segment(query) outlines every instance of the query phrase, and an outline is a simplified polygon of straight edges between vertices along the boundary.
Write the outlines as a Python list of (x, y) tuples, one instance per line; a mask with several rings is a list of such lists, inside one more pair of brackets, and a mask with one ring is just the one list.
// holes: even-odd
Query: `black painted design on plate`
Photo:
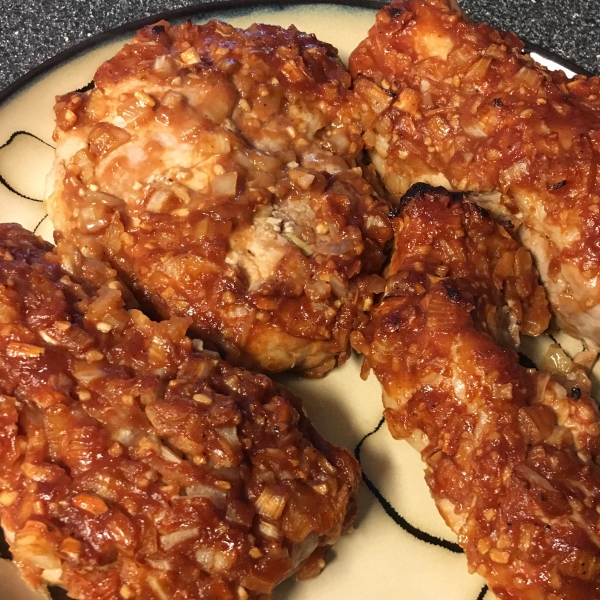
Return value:
[(48, 218), (48, 214), (46, 214), (38, 223), (33, 230), (33, 233), (36, 234), (38, 229), (44, 221)]
[[(445, 549), (453, 553), (462, 554), (463, 550), (458, 544), (439, 538), (419, 529), (407, 521), (404, 517), (400, 515), (392, 505), (383, 495), (363, 471), (362, 475), (364, 483), (379, 502), (386, 513), (395, 523), (412, 536), (422, 541)], [(360, 458), (362, 446), (367, 439), (379, 431), (386, 419), (382, 418), (376, 428), (364, 436), (357, 445), (354, 452), (357, 461), (361, 464)]]
[[(421, 530), (410, 523), (396, 511), (392, 505), (383, 495), (374, 484), (367, 476), (363, 470), (361, 475), (366, 486), (377, 499), (388, 516), (398, 525), (409, 534), (418, 539), (425, 542), (442, 548), (456, 554), (462, 554), (464, 551), (459, 545), (437, 537)], [(362, 465), (360, 459), (362, 447), (367, 439), (379, 431), (385, 422), (385, 418), (382, 418), (376, 427), (362, 438), (355, 448), (354, 454), (362, 469)], [(483, 600), (489, 589), (485, 584), (475, 600)]]
[(15, 138), (22, 135), (25, 136), (30, 137), (38, 141), (52, 149), (56, 148), (37, 136), (29, 132), (20, 130), (15, 132), (14, 132), (4, 144), (0, 145), (0, 150), (8, 146), (13, 142)]
[[(17, 137), (22, 136), (30, 137), (50, 148), (55, 149), (51, 144), (49, 144), (37, 136), (29, 132), (20, 130), (13, 133), (4, 144), (0, 145), (0, 150), (9, 146)], [(16, 195), (27, 200), (40, 203), (43, 203), (43, 200), (30, 197), (21, 193), (10, 185), (0, 173), (0, 184)]]
[[(232, 9), (248, 9), (267, 6), (283, 9), (283, 5), (306, 4), (318, 4), (324, 0), (235, 0), (214, 0), (216, 1), (171, 10), (126, 24), (89, 38), (58, 54), (28, 72), (0, 92), (0, 105), (52, 70), (96, 47), (162, 19), (171, 20), (196, 17), (204, 14)], [(363, 472), (363, 479), (368, 489), (373, 493), (388, 515), (401, 527), (416, 538), (454, 553), (463, 553), (459, 545), (438, 538), (420, 530), (404, 519), (383, 496), (367, 476)], [(525, 52), (535, 52), (573, 71), (588, 75), (587, 71), (565, 59), (536, 45), (525, 42)], [(329, 0), (329, 4), (353, 7), (369, 8), (376, 10), (387, 4), (387, 0)], [(383, 418), (374, 430), (364, 436), (356, 447), (354, 453), (360, 464), (360, 451), (365, 441), (383, 426)], [(49, 591), (53, 600), (64, 600), (68, 598), (62, 588), (50, 587)], [(10, 558), (8, 547), (0, 529), (0, 558)], [(19, 131), (14, 133), (0, 149), (8, 145), (19, 135), (28, 135), (47, 145), (53, 147), (31, 133)], [(31, 198), (16, 191), (0, 176), (0, 183), (19, 196), (31, 201), (42, 202), (41, 200)], [(84, 92), (93, 89), (93, 81), (75, 91)], [(483, 600), (488, 590), (484, 585), (476, 600)], [(35, 232), (49, 215), (45, 215), (35, 227)]]
[(34, 198), (28, 196), (19, 192), (14, 188), (6, 181), (2, 175), (0, 175), (0, 185), (2, 185), (10, 191), (15, 194), (24, 199), (35, 202), (43, 203), (43, 200)]

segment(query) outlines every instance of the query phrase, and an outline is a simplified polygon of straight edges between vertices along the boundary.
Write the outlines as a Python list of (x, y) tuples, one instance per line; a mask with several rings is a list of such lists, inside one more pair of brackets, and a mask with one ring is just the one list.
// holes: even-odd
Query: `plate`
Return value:
[[(435, 508), (423, 478), (423, 467), (418, 454), (406, 443), (392, 440), (382, 419), (380, 386), (371, 376), (366, 382), (359, 377), (360, 359), (354, 355), (346, 364), (320, 380), (304, 380), (290, 375), (277, 378), (304, 399), (306, 411), (322, 434), (332, 442), (354, 451), (363, 468), (365, 484), (359, 497), (359, 514), (354, 532), (342, 538), (328, 554), (328, 565), (318, 578), (306, 581), (287, 580), (275, 592), (275, 600), (362, 600), (376, 597), (380, 600), (389, 600), (401, 597), (413, 600), (494, 600), (480, 576), (468, 574), (466, 558)], [(43, 65), (0, 97), (0, 143), (0, 221), (18, 221), (48, 240), (52, 240), (52, 229), (43, 205), (45, 179), (53, 160), (53, 106), (55, 96), (87, 87), (101, 62), (113, 56), (130, 36), (134, 27), (126, 26), (78, 46)], [(197, 23), (218, 17), (240, 28), (260, 21), (287, 27), (292, 24), (339, 48), (341, 59), (346, 61), (352, 49), (363, 39), (374, 20), (376, 2), (365, 2), (360, 6), (314, 4), (227, 9), (233, 2), (220, 2), (218, 12), (201, 12), (189, 16)], [(5, 600), (39, 600), (40, 596), (29, 590), (20, 579), (13, 565), (3, 559), (0, 563), (0, 599)], [(532, 358), (540, 357), (552, 340), (545, 338), (529, 345)], [(559, 341), (569, 354), (580, 350), (580, 343), (564, 336)], [(533, 56), (551, 69), (563, 68), (558, 62), (539, 55)], [(180, 10), (158, 16), (175, 22), (185, 14)]]

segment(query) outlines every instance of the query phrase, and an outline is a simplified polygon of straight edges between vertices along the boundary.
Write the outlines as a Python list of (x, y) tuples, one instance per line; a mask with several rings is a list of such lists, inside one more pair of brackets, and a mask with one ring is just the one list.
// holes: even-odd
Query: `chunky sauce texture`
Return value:
[(374, 165), (394, 201), (414, 183), (425, 182), (458, 191), (472, 192), (474, 201), (516, 224), (521, 242), (533, 254), (561, 328), (597, 348), (600, 344), (600, 281), (596, 275), (600, 266), (600, 169), (600, 78), (578, 76), (570, 81), (562, 71), (548, 71), (522, 52), (523, 44), (515, 35), (491, 29), (488, 25), (471, 23), (448, 0), (397, 0), (381, 10), (369, 35), (354, 51), (349, 62), (365, 126), (364, 139)]
[[(416, 186), (410, 190), (400, 214), (392, 220), (395, 231), (395, 254), (387, 274), (386, 297), (373, 309), (371, 323), (353, 336), (353, 345), (365, 355), (365, 368), (372, 368), (384, 388), (385, 416), (392, 435), (410, 440), (420, 452), (426, 466), (426, 480), (440, 512), (455, 533), (468, 558), (470, 569), (485, 577), (490, 588), (502, 600), (567, 600), (600, 598), (600, 535), (598, 516), (600, 505), (600, 416), (595, 402), (579, 388), (566, 389), (549, 375), (520, 366), (516, 351), (496, 345), (509, 333), (490, 326), (487, 315), (496, 302), (496, 315), (510, 309), (512, 303), (505, 291), (536, 274), (529, 268), (522, 269), (521, 247), (507, 248), (513, 273), (495, 278), (506, 254), (481, 253), (477, 261), (470, 260), (484, 238), (488, 249), (505, 243), (502, 229), (477, 212), (481, 210), (439, 188)], [(524, 298), (524, 314), (547, 316), (545, 302), (539, 302), (535, 285)]]
[(56, 107), (56, 162), (48, 208), (58, 235), (75, 242), (85, 255), (109, 260), (143, 304), (164, 318), (175, 315), (191, 317), (193, 334), (220, 347), (230, 362), (270, 373), (292, 368), (317, 377), (348, 358), (350, 329), (382, 284), (377, 275), (384, 261), (384, 247), (391, 237), (386, 205), (365, 181), (355, 160), (362, 150), (360, 122), (351, 99), (351, 78), (332, 47), (296, 30), (259, 24), (243, 31), (214, 20), (206, 25), (160, 23), (141, 30), (135, 39), (98, 70), (93, 91), (59, 97)]
[(17, 225), (1, 224), (0, 231), (0, 521), (16, 564), (29, 584), (40, 589), (49, 584), (63, 586), (74, 600), (269, 599), (274, 585), (295, 572), (302, 578), (317, 574), (324, 565), (323, 552), (351, 525), (360, 478), (358, 466), (348, 451), (334, 447), (322, 439), (303, 414), (300, 400), (265, 376), (232, 367), (184, 335), (191, 319), (178, 317), (158, 323), (123, 303), (136, 304), (108, 265), (84, 257), (73, 245), (61, 242), (57, 251)]

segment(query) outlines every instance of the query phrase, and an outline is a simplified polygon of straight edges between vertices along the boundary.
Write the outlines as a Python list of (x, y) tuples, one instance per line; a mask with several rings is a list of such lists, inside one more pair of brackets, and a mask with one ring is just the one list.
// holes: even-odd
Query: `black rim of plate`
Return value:
[[(0, 106), (14, 95), (23, 90), (36, 79), (43, 76), (67, 61), (95, 47), (106, 43), (115, 38), (129, 33), (160, 20), (173, 20), (203, 15), (210, 13), (240, 9), (253, 9), (265, 7), (271, 7), (282, 10), (291, 5), (335, 5), (356, 8), (379, 9), (389, 3), (385, 0), (329, 0), (325, 2), (321, 0), (210, 0), (203, 3), (169, 10), (130, 22), (84, 40), (60, 52), (24, 74), (0, 92)], [(523, 40), (525, 44), (525, 51), (529, 53), (534, 52), (575, 73), (591, 76), (591, 73), (571, 61), (540, 46)]]
[(378, 10), (389, 3), (385, 0), (209, 0), (202, 3), (169, 10), (129, 22), (83, 40), (49, 58), (20, 77), (0, 92), (0, 106), (15, 94), (21, 91), (37, 78), (43, 76), (64, 63), (85, 52), (109, 42), (118, 37), (135, 31), (160, 20), (172, 20), (190, 18), (222, 11), (271, 7), (275, 10), (295, 5), (334, 5)]

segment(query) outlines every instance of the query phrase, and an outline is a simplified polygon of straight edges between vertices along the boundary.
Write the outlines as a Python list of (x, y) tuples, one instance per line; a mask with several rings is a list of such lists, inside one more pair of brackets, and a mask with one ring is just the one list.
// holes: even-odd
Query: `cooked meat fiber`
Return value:
[(15, 561), (28, 584), (41, 589), (48, 584), (63, 586), (74, 600), (269, 599), (276, 584), (296, 571), (300, 577), (315, 575), (323, 567), (322, 552), (349, 528), (355, 511), (355, 495), (360, 478), (357, 464), (348, 451), (331, 446), (318, 435), (303, 414), (299, 399), (266, 377), (229, 366), (214, 353), (202, 351), (184, 335), (191, 319), (178, 317), (157, 324), (135, 309), (125, 310), (116, 271), (78, 255), (69, 244), (60, 244), (57, 251), (17, 225), (0, 225), (0, 518)]
[[(502, 254), (475, 249), (487, 239), (487, 248), (494, 248), (505, 239), (501, 227), (492, 224), (476, 208), (438, 189), (416, 189), (394, 222), (396, 250), (389, 269), (385, 298), (372, 311), (372, 322), (360, 333), (353, 334), (353, 345), (365, 355), (365, 367), (371, 367), (383, 386), (386, 421), (393, 436), (410, 440), (420, 451), (426, 466), (426, 480), (438, 509), (466, 552), (470, 568), (484, 576), (493, 592), (504, 600), (580, 600), (600, 597), (600, 528), (599, 412), (593, 400), (579, 389), (566, 390), (547, 374), (521, 367), (515, 350), (499, 347), (494, 341), (509, 336), (491, 329), (480, 307), (497, 301), (497, 311), (510, 310), (511, 298), (503, 289), (530, 287), (523, 300), (533, 308), (539, 301), (530, 266), (523, 268), (522, 249), (506, 249)], [(507, 253), (513, 270), (497, 272)]]
[(202, 26), (158, 24), (144, 29), (110, 61), (99, 67), (92, 92), (64, 95), (56, 105), (57, 156), (48, 208), (58, 236), (75, 241), (85, 255), (108, 259), (141, 300), (162, 316), (192, 316), (194, 335), (218, 345), (233, 363), (268, 372), (294, 368), (309, 376), (320, 376), (348, 356), (350, 329), (358, 311), (366, 307), (381, 281), (374, 275), (382, 268), (384, 244), (392, 237), (385, 206), (362, 177), (354, 159), (362, 148), (360, 127), (350, 95), (350, 78), (333, 48), (293, 29), (256, 25), (245, 31), (214, 21)]
[(522, 54), (523, 44), (512, 34), (496, 31), (486, 25), (472, 24), (446, 0), (398, 0), (380, 11), (367, 39), (351, 54), (350, 66), (365, 114), (365, 140), (375, 166), (392, 196), (397, 198), (416, 182), (426, 182), (456, 190), (474, 192), (474, 200), (518, 224), (520, 240), (533, 254), (561, 328), (597, 348), (600, 344), (600, 281), (595, 275), (600, 267), (600, 248), (596, 242), (600, 233), (600, 179), (598, 167), (600, 155), (600, 79), (580, 77), (570, 80), (560, 71), (550, 72)]

